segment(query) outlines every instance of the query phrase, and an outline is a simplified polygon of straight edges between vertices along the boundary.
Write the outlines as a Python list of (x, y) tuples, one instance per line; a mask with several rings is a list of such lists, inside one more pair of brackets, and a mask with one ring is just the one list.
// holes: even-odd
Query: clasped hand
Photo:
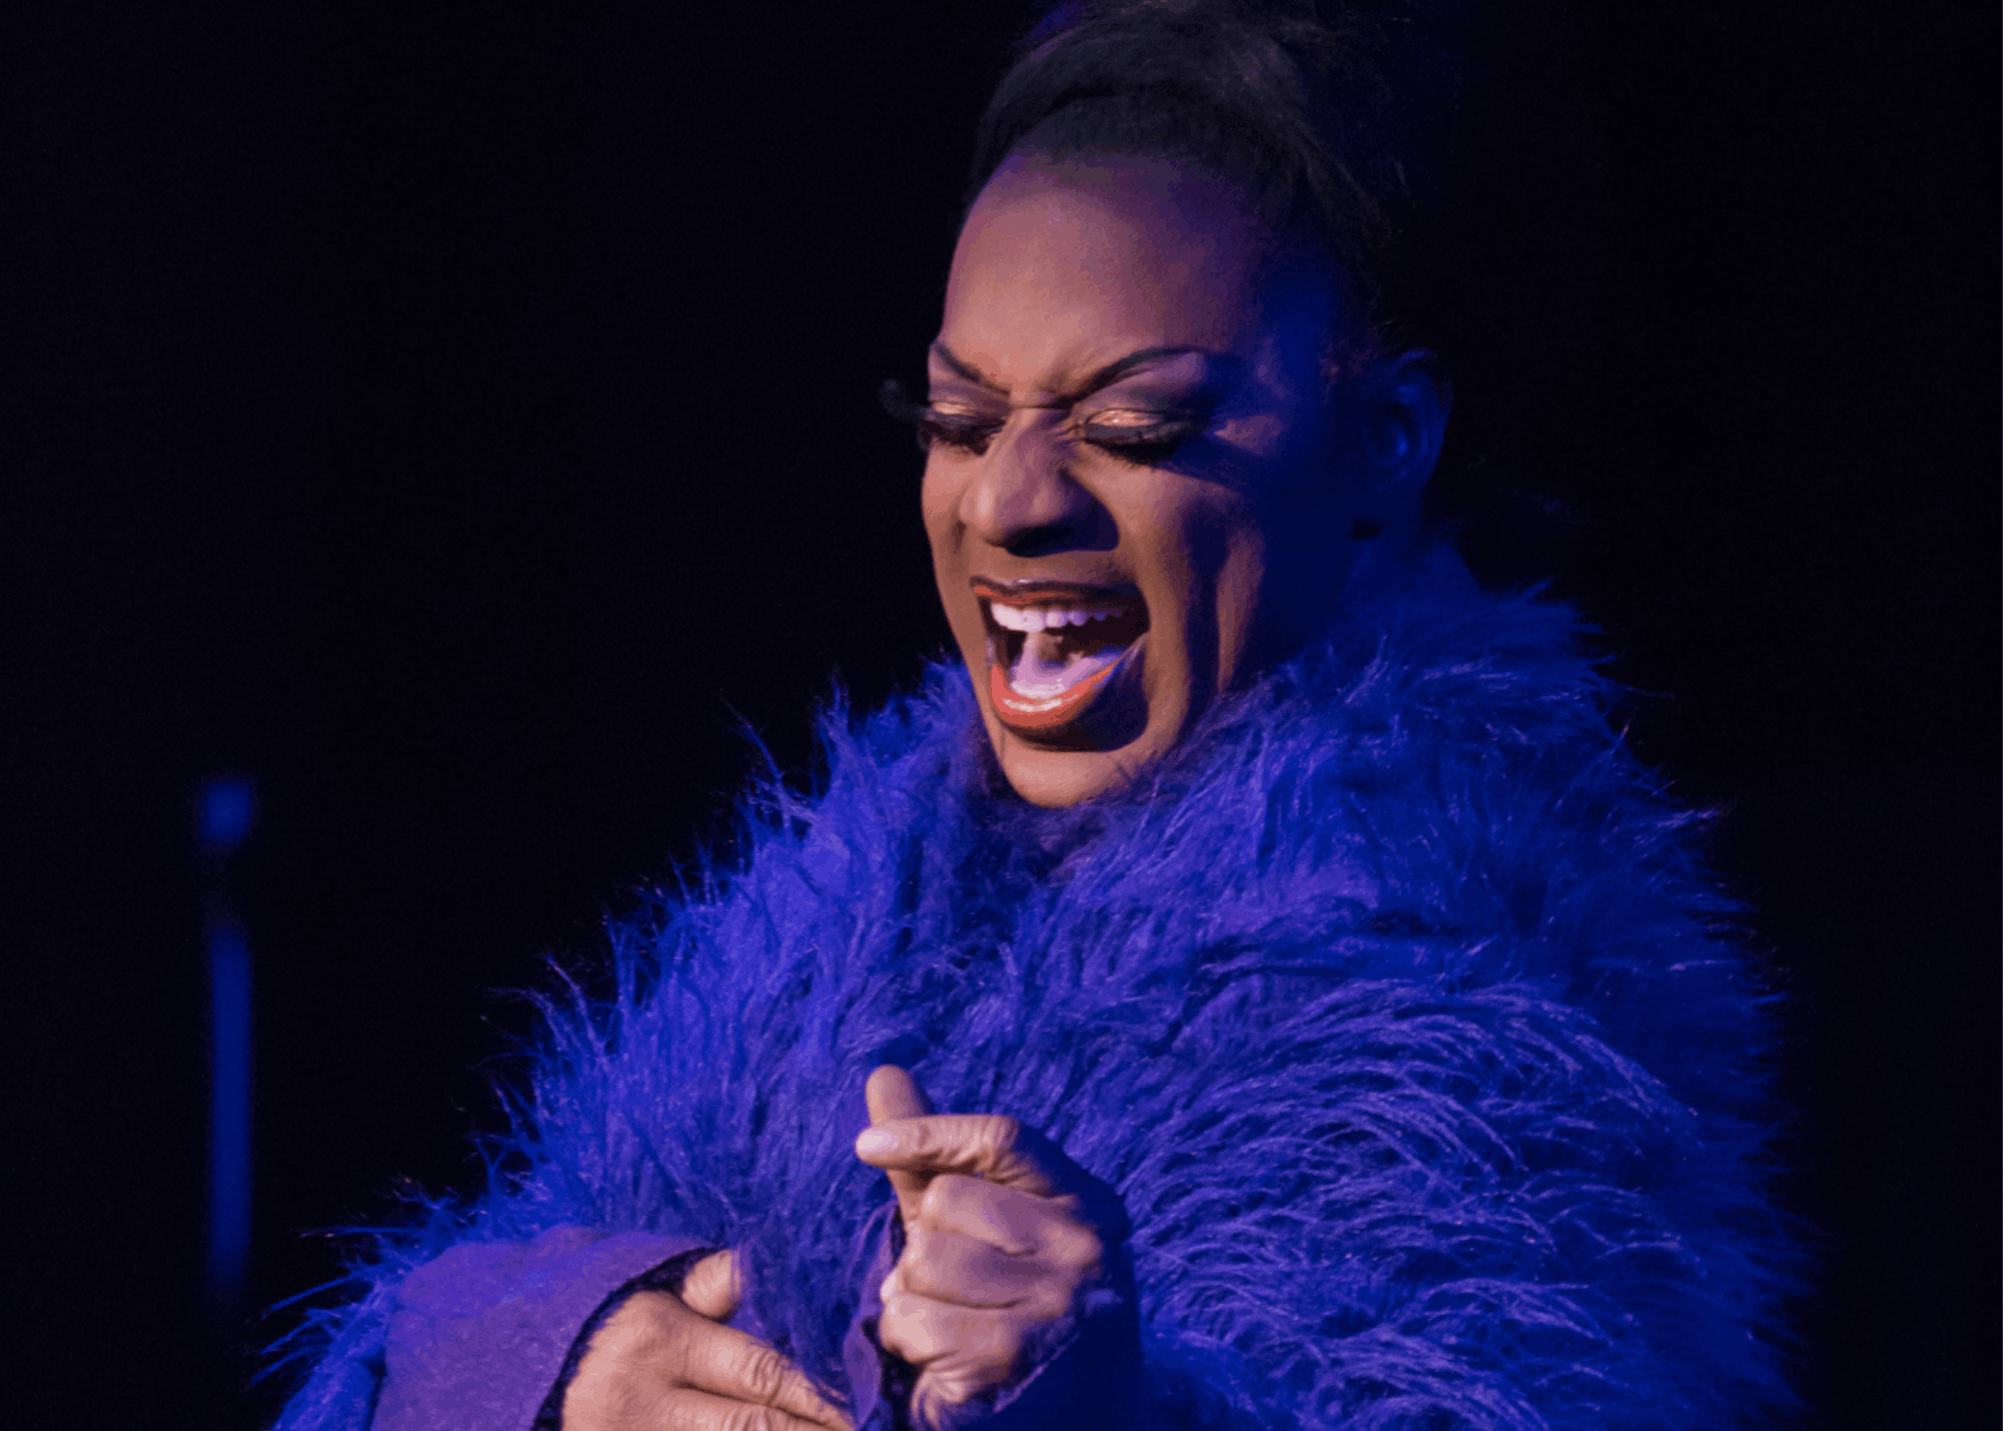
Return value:
[(705, 1258), (688, 1273), (678, 1294), (645, 1290), (629, 1296), (594, 1334), (564, 1395), (561, 1422), (564, 1431), (848, 1431), (848, 1420), (820, 1397), (806, 1377), (771, 1346), (725, 1324), (742, 1299), (742, 1284), (734, 1256), (725, 1250)]
[[(887, 1065), (873, 1073), (866, 1088), (872, 1125), (857, 1138), (857, 1156), (889, 1174), (903, 1227), (903, 1252), (882, 1285), (877, 1336), (883, 1348), (918, 1370), (910, 1411), (919, 1427), (938, 1427), (958, 1407), (1027, 1375), (1044, 1341), (1078, 1311), (1081, 1298), (1105, 1280), (1109, 1232), (1085, 1207), (1091, 1180), (1045, 1137), (1001, 1115), (937, 1115), (906, 1071)], [(645, 1291), (628, 1298), (595, 1334), (564, 1397), (563, 1431), (847, 1431), (849, 1424), (778, 1351), (725, 1324), (741, 1300), (741, 1281), (732, 1254), (720, 1251), (695, 1266), (678, 1295)]]

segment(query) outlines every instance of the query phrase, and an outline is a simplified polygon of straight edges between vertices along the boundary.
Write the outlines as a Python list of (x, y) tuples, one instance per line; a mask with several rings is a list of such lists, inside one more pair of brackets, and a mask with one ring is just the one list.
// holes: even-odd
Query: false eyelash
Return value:
[(937, 444), (974, 455), (984, 454), (990, 441), (1003, 424), (993, 420), (946, 414), (928, 410), (917, 422), (917, 435), (921, 449), (930, 452)]
[(911, 396), (902, 382), (893, 379), (884, 381), (879, 390), (879, 404), (887, 415), (913, 429), (920, 451), (930, 452), (936, 443), (977, 454), (982, 451), (1000, 424), (989, 420), (945, 415)]
[(1084, 423), (1078, 429), (1080, 439), (1125, 460), (1143, 465), (1158, 465), (1172, 456), (1182, 444), (1201, 434), (1208, 427), (1208, 419), (1196, 414), (1178, 414), (1144, 426), (1108, 425)]
[[(889, 416), (914, 428), (920, 450), (928, 452), (940, 444), (974, 455), (982, 453), (1002, 424), (994, 419), (943, 413), (911, 396), (902, 382), (892, 379), (880, 385), (879, 403)], [(1206, 430), (1209, 420), (1203, 414), (1183, 413), (1164, 416), (1163, 421), (1143, 426), (1082, 423), (1076, 428), (1078, 439), (1138, 465), (1156, 465), (1168, 459), (1185, 442)]]
[(893, 379), (884, 382), (879, 389), (879, 405), (892, 418), (913, 428), (920, 451), (930, 452), (937, 444), (978, 456), (1002, 425), (999, 421), (970, 416), (940, 413), (928, 403), (914, 399), (901, 381)]

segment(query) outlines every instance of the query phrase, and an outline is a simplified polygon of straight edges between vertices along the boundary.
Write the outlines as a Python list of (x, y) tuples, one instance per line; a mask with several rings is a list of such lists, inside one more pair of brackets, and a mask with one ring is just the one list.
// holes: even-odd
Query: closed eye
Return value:
[[(1184, 410), (1171, 412), (1113, 408), (1101, 410), (1072, 426), (1071, 437), (1132, 463), (1151, 466), (1166, 461), (1182, 444), (1206, 431), (1212, 420), (1209, 413)], [(909, 396), (899, 382), (883, 384), (878, 397), (886, 413), (913, 427), (920, 448), (928, 453), (942, 446), (957, 453), (983, 455), (1007, 418), (983, 413), (969, 407), (920, 402)]]
[[(1143, 421), (1125, 421), (1124, 413), (1111, 420), (1101, 417), (1076, 425), (1075, 438), (1130, 462), (1148, 466), (1165, 461), (1186, 441), (1201, 434), (1208, 425), (1207, 420), (1197, 416), (1146, 414)], [(1004, 424), (1003, 419), (962, 411), (926, 406), (914, 418), (920, 447), (928, 452), (939, 446), (971, 455), (982, 455)]]
[(984, 454), (993, 437), (1004, 425), (1001, 420), (972, 413), (927, 407), (921, 410), (914, 420), (920, 448), (929, 452), (939, 446), (974, 455)]
[(1004, 420), (959, 407), (944, 407), (919, 401), (909, 395), (902, 383), (892, 380), (884, 383), (879, 391), (879, 402), (887, 414), (913, 428), (920, 449), (928, 453), (939, 446), (974, 455), (983, 453)]
[(1076, 430), (1079, 439), (1130, 462), (1151, 465), (1167, 460), (1182, 444), (1204, 432), (1210, 424), (1207, 415), (1186, 412), (1163, 413), (1134, 410), (1114, 410), (1098, 413), (1080, 423)]

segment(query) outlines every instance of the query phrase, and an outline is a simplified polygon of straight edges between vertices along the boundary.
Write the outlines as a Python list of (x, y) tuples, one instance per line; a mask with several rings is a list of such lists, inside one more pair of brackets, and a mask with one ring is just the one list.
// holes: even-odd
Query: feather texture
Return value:
[(710, 870), (611, 930), (612, 996), (554, 1000), (510, 1142), (483, 1199), (381, 1243), (354, 1310), (329, 1318), (332, 1347), (287, 1417), (287, 1427), (341, 1426), (402, 1272), (454, 1239), (519, 1239), (560, 1224), (684, 1234), (745, 1255), (754, 1325), (822, 1382), (835, 1386), (885, 1187), (851, 1152), (866, 1073), (886, 1059), (912, 1066), (942, 1110), (1006, 1112), (1043, 1129), (1125, 1200), (1147, 1352), (1165, 1381), (1205, 1387), (1208, 1420), (1241, 1427), (1693, 1428), (1765, 1423), (1788, 1405), (1775, 1307), (1791, 1287), (1793, 1244), (1763, 1190), (1769, 1030), (1753, 968), (1696, 853), (1696, 824), (1620, 746), (1569, 609), (1531, 596), (1483, 594), (1445, 553), (1354, 611), (1340, 634), (1219, 707), (1174, 758), (1119, 795), (1073, 811), (1034, 811), (1002, 793), (962, 670), (935, 666), (919, 691), (862, 720), (827, 716), (825, 789), (809, 798), (768, 782), (747, 801), (748, 856), (735, 871)]

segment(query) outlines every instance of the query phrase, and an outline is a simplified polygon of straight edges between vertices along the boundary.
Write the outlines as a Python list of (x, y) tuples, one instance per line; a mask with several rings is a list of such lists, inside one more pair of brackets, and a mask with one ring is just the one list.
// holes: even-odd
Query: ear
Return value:
[(1452, 403), (1451, 387), (1438, 357), (1427, 350), (1410, 350), (1384, 363), (1369, 380), (1364, 428), (1364, 463), (1371, 474), (1368, 516), (1387, 526), (1401, 525), (1408, 516), (1416, 516), (1418, 498), (1438, 462)]

